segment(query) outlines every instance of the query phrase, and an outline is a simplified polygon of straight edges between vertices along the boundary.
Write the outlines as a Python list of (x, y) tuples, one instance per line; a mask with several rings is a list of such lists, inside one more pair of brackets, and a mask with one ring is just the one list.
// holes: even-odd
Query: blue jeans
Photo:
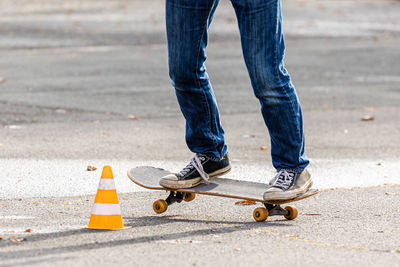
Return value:
[[(282, 30), (281, 0), (231, 0), (237, 16), (241, 38), (242, 49), (255, 96), (259, 99), (262, 114), (269, 131), (271, 140), (271, 150), (273, 165), (277, 170), (286, 170), (299, 173), (310, 163), (304, 151), (304, 138), (301, 107), (295, 89), (283, 64), (285, 46)], [(222, 158), (226, 154), (227, 148), (224, 138), (224, 131), (221, 125), (217, 103), (205, 66), (206, 56), (206, 49), (208, 42), (208, 29), (220, 0), (166, 0), (166, 18), (169, 64), (169, 71), (181, 110), (186, 120), (186, 141), (189, 148), (192, 152), (205, 154), (214, 159)]]

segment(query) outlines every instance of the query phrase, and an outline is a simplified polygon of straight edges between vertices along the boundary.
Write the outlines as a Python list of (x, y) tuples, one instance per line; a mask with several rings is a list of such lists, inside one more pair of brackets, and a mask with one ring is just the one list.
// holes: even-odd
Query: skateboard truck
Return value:
[(165, 200), (168, 205), (170, 205), (176, 202), (179, 203), (181, 203), (183, 200), (186, 193), (171, 191), (170, 192), (170, 193), (166, 200)]
[(185, 202), (189, 202), (195, 199), (196, 195), (195, 193), (183, 192), (174, 191), (170, 191), (169, 195), (165, 200), (161, 199), (158, 200), (153, 203), (153, 210), (157, 213), (159, 214), (164, 212), (167, 210), (168, 206), (173, 204), (174, 203), (180, 203), (184, 200)]
[(286, 219), (291, 220), (295, 219), (298, 215), (298, 210), (296, 207), (292, 206), (287, 206), (283, 208), (278, 204), (263, 203), (265, 207), (266, 208), (256, 208), (253, 212), (253, 218), (258, 222), (262, 222), (266, 220), (269, 216), (284, 216)]
[(274, 205), (266, 203), (264, 203), (265, 206), (268, 211), (270, 217), (271, 216), (285, 216), (289, 215), (289, 211), (288, 211), (284, 209), (279, 205)]

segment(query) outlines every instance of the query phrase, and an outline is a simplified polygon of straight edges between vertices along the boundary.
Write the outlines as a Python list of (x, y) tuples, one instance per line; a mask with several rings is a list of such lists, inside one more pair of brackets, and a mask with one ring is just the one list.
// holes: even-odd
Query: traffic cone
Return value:
[(98, 229), (111, 230), (122, 229), (124, 228), (122, 219), (121, 210), (114, 182), (112, 170), (110, 166), (105, 166), (103, 169), (98, 189), (93, 206), (89, 223), (88, 228), (91, 229)]

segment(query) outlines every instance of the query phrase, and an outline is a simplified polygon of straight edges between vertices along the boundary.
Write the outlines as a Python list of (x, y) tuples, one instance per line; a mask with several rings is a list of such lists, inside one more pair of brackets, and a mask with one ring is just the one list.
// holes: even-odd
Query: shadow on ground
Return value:
[[(211, 234), (224, 234), (251, 229), (260, 228), (267, 226), (273, 226), (288, 227), (292, 225), (286, 224), (282, 219), (282, 223), (273, 223), (269, 222), (268, 224), (263, 223), (249, 222), (226, 221), (216, 220), (195, 220), (176, 218), (179, 216), (166, 216), (162, 217), (150, 216), (144, 216), (140, 217), (124, 217), (125, 226), (132, 228), (124, 230), (134, 235), (138, 228), (142, 227), (162, 225), (174, 223), (207, 224), (215, 224), (223, 226), (219, 228), (212, 227), (205, 229), (195, 230), (176, 233), (164, 233), (133, 238), (116, 240), (104, 242), (93, 241), (82, 244), (73, 244), (65, 246), (46, 248), (37, 248), (14, 251), (15, 252), (0, 252), (0, 258), (5, 259), (16, 259), (32, 257), (39, 255), (43, 256), (61, 254), (61, 253), (96, 249), (121, 246), (131, 244), (137, 244), (149, 242), (153, 242), (163, 240), (176, 240), (182, 238), (210, 235)], [(0, 247), (15, 246), (20, 246), (35, 242), (65, 237), (74, 236), (85, 234), (90, 234), (97, 235), (102, 233), (111, 232), (108, 230), (94, 230), (86, 228), (59, 232), (32, 235), (22, 243), (3, 243)], [(47, 261), (47, 259), (42, 260)]]

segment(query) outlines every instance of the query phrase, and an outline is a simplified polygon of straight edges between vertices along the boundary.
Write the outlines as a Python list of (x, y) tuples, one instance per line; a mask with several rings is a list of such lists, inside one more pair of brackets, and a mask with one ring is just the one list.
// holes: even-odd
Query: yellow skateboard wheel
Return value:
[(295, 220), (293, 219), (297, 218), (298, 214), (298, 209), (296, 207), (292, 206), (287, 206), (286, 205), (285, 210), (289, 211), (289, 214), (284, 216), (286, 219), (291, 220)]
[(166, 201), (162, 199), (158, 200), (153, 203), (153, 210), (158, 214), (160, 214), (166, 211), (168, 207), (168, 205)]
[(267, 209), (265, 208), (256, 208), (253, 212), (253, 218), (258, 222), (262, 222), (266, 221), (266, 218), (267, 220), (269, 214)]
[(186, 193), (184, 199), (185, 202), (189, 202), (195, 199), (196, 198), (196, 194), (194, 193)]

